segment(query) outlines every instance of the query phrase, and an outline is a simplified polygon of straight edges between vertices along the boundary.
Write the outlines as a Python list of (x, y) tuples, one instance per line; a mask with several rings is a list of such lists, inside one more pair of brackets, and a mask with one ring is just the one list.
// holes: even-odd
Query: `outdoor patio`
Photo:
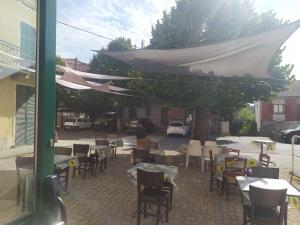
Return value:
[[(132, 217), (137, 207), (137, 192), (136, 187), (127, 175), (126, 170), (133, 166), (130, 161), (130, 156), (127, 151), (125, 154), (118, 154), (118, 158), (109, 160), (108, 167), (104, 172), (99, 172), (96, 178), (89, 175), (85, 180), (78, 176), (74, 179), (70, 179), (69, 188), (69, 193), (63, 196), (64, 201), (67, 209), (69, 225), (132, 225), (136, 224), (136, 217)], [(240, 194), (238, 190), (232, 191), (228, 201), (221, 194), (220, 190), (213, 189), (213, 192), (209, 192), (209, 172), (202, 173), (198, 165), (192, 164), (187, 170), (183, 166), (179, 166), (179, 175), (175, 181), (179, 189), (175, 193), (172, 209), (169, 216), (169, 222), (161, 224), (178, 225), (191, 225), (195, 224), (218, 225), (242, 225), (242, 220), (243, 210), (241, 204)], [(293, 225), (300, 224), (299, 212), (293, 209), (289, 209), (288, 216), (288, 224)], [(155, 224), (155, 218), (151, 217), (143, 218), (142, 216), (141, 224)], [(156, 210), (155, 205), (149, 210)]]

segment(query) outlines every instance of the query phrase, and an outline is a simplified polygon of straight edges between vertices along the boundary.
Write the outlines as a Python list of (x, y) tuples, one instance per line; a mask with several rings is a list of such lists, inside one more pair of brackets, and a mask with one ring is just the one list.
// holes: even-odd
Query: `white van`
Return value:
[(73, 129), (76, 130), (83, 129), (87, 129), (91, 128), (93, 124), (89, 119), (83, 118), (70, 118), (65, 120), (63, 127), (64, 127), (64, 130), (69, 130)]

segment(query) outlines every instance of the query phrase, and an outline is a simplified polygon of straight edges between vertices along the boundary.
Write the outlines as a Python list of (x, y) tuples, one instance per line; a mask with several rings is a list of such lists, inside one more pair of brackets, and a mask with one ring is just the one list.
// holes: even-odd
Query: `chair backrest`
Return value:
[(73, 152), (74, 156), (85, 157), (89, 156), (88, 155), (89, 149), (89, 144), (73, 144)]
[(143, 139), (137, 139), (137, 147), (140, 148), (145, 148), (150, 149), (151, 143), (151, 139), (145, 138), (141, 138)]
[(216, 141), (205, 141), (205, 146), (217, 146), (217, 145)]
[(59, 155), (66, 155), (71, 156), (72, 152), (72, 148), (68, 147), (58, 147), (58, 146), (54, 148), (54, 154)]
[(95, 143), (96, 145), (105, 146), (109, 146), (109, 141), (105, 139), (95, 139)]
[[(287, 189), (279, 189), (275, 190), (265, 189), (260, 188), (250, 185), (249, 189), (250, 191), (249, 193), (251, 205), (251, 216), (252, 222), (255, 222), (259, 220), (256, 220), (256, 209), (261, 211), (261, 207), (266, 208), (272, 209), (280, 207), (280, 223), (277, 224), (282, 224), (285, 206)], [(269, 216), (272, 217), (272, 214)]]
[(253, 167), (252, 170), (252, 174), (250, 174), (254, 177), (267, 178), (275, 179), (279, 179), (279, 168), (273, 168), (257, 167)]
[(235, 155), (239, 156), (240, 154), (240, 150), (231, 148), (228, 148), (228, 151), (229, 155)]
[(222, 149), (218, 146), (204, 146), (202, 149), (202, 156), (205, 158), (209, 158), (209, 152), (212, 151), (213, 157), (216, 155), (220, 154), (221, 150)]
[(267, 154), (261, 153), (259, 156), (259, 161), (261, 166), (266, 167), (268, 168), (270, 163), (270, 156)]
[(210, 168), (211, 178), (213, 178), (215, 173), (214, 160), (214, 156), (212, 150), (209, 150), (209, 154), (210, 164)]
[(16, 157), (15, 161), (17, 170), (22, 169), (33, 169), (34, 167), (35, 162), (34, 161), (34, 157), (24, 156), (16, 156)]
[(157, 188), (161, 188), (163, 186), (164, 178), (164, 172), (154, 172), (146, 171), (141, 169), (137, 169), (137, 179), (138, 185), (142, 185), (147, 188), (153, 187)]
[(202, 156), (202, 146), (200, 140), (190, 140), (187, 151), (187, 154), (193, 156)]
[(247, 158), (244, 158), (236, 156), (232, 156), (228, 157), (225, 157), (225, 171), (239, 171), (244, 175), (246, 171), (247, 162)]
[(143, 162), (147, 162), (147, 161), (150, 157), (150, 150), (148, 149), (137, 148), (133, 148), (133, 164), (136, 164), (137, 163), (137, 159), (139, 159)]

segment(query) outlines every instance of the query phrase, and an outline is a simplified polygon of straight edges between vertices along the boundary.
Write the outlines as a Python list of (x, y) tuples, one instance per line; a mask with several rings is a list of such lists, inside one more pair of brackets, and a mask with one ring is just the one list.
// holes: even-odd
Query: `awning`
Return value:
[(117, 95), (130, 96), (134, 96), (127, 94), (121, 93), (119, 92), (130, 91), (130, 89), (127, 89), (110, 85), (110, 82), (107, 82), (104, 84), (97, 83), (84, 80), (83, 78), (73, 74), (66, 74), (62, 76), (56, 74), (56, 83), (62, 86), (73, 89), (80, 90), (93, 90), (101, 92), (113, 94)]
[(134, 78), (119, 76), (114, 76), (108, 75), (96, 74), (90, 73), (74, 70), (73, 69), (62, 66), (56, 65), (56, 70), (57, 72), (61, 72), (65, 74), (71, 74), (86, 78), (96, 79), (103, 80), (130, 80)]
[(268, 66), (272, 57), (275, 53), (289, 37), (300, 25), (300, 20), (289, 24), (282, 25), (271, 31), (248, 37), (234, 40), (226, 42), (199, 47), (181, 49), (165, 50), (136, 50), (121, 52), (103, 52), (105, 54), (120, 60), (130, 65), (143, 72), (156, 72), (161, 73), (184, 74), (202, 75), (203, 73), (207, 74), (210, 72), (217, 76), (231, 77), (232, 76), (240, 76), (250, 74), (256, 77), (265, 78), (270, 78), (268, 71)]

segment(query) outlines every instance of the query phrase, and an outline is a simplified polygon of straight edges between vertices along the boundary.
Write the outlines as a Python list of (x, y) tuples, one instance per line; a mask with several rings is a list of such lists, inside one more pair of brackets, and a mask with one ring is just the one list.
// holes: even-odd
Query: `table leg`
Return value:
[(104, 160), (104, 169), (108, 168), (107, 167), (107, 157), (105, 157)]
[(263, 143), (261, 143), (261, 154), (263, 154)]

